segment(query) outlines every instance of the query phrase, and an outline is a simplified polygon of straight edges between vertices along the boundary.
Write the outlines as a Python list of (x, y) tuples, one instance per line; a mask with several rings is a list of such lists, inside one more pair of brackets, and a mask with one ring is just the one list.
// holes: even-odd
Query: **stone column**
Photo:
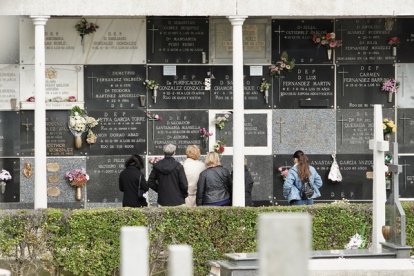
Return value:
[(136, 227), (126, 226), (121, 228), (120, 243), (121, 248), (121, 252), (120, 275), (123, 276), (143, 275), (145, 276), (149, 275), (149, 247), (148, 232), (146, 227)]
[(193, 274), (192, 248), (188, 245), (170, 245), (168, 248), (169, 252), (168, 269), (168, 276), (192, 276)]
[(259, 276), (266, 276), (275, 275), (282, 276), (305, 276), (309, 275), (309, 264), (311, 245), (311, 218), (309, 214), (305, 213), (268, 213), (259, 215), (258, 240), (259, 268)]
[(35, 120), (35, 141), (34, 145), (35, 151), (35, 176), (34, 199), (34, 208), (36, 209), (47, 208), (47, 185), (46, 162), (46, 119), (45, 86), (45, 26), (49, 16), (31, 16), (32, 19), (35, 26), (35, 110), (34, 114)]
[(243, 73), (243, 38), (242, 27), (247, 16), (230, 16), (228, 18), (232, 25), (233, 71), (233, 206), (245, 206), (244, 167), (244, 96)]
[(382, 235), (382, 226), (385, 225), (385, 212), (386, 192), (385, 177), (386, 167), (384, 163), (384, 152), (389, 150), (389, 141), (384, 141), (382, 123), (383, 125), (382, 109), (381, 105), (376, 104), (374, 107), (374, 138), (369, 141), (369, 147), (373, 152), (373, 216), (372, 239), (372, 248), (375, 252), (379, 252), (383, 249), (380, 243), (385, 241)]

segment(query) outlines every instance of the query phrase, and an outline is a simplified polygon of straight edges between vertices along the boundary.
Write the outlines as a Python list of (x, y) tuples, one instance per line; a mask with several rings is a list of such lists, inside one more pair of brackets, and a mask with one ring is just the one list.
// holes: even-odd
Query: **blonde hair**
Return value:
[(192, 159), (195, 160), (199, 160), (200, 154), (200, 150), (198, 146), (194, 145), (188, 145), (186, 149), (186, 153), (187, 157)]
[(221, 165), (220, 158), (218, 154), (219, 153), (213, 152), (209, 152), (206, 157), (205, 162), (206, 166), (209, 167), (214, 167), (219, 166)]

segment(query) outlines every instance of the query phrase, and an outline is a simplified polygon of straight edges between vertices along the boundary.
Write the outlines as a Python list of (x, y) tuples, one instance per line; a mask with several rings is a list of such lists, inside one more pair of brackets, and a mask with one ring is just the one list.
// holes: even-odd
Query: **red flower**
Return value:
[(27, 101), (30, 102), (35, 102), (35, 98), (36, 97), (32, 96), (28, 98)]
[(76, 102), (76, 97), (74, 96), (69, 96), (68, 101), (71, 102)]

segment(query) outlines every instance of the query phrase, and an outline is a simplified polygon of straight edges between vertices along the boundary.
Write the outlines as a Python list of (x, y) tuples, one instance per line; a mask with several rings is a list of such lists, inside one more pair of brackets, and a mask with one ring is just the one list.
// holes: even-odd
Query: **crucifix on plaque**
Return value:
[(405, 117), (404, 113), (403, 113), (401, 118), (399, 118), (399, 120), (403, 120), (402, 125), (402, 135), (403, 137), (402, 142), (404, 145), (405, 141), (405, 121), (407, 120), (411, 120), (411, 118)]
[(152, 29), (149, 29), (149, 31), (152, 31), (152, 53), (154, 53), (155, 49), (154, 51), (155, 36), (155, 31), (157, 31), (160, 29), (156, 29), (154, 24), (152, 24)]
[(280, 42), (280, 35), (286, 31), (282, 31), (281, 28), (281, 27), (282, 26), (278, 25), (278, 30), (274, 30), (274, 32), (278, 34), (278, 43), (279, 55), (280, 53), (280, 47), (281, 49)]
[(336, 122), (340, 122), (341, 124), (341, 145), (343, 142), (343, 123), (345, 122), (349, 122), (348, 120), (344, 120), (343, 117), (342, 113), (341, 115), (341, 119)]
[(349, 73), (350, 72), (346, 72), (343, 67), (342, 71), (338, 71), (338, 73), (342, 74), (342, 96), (344, 96), (344, 93), (345, 89), (344, 82), (345, 74)]
[(281, 116), (279, 119), (280, 120), (275, 122), (278, 124), (279, 124), (280, 131), (279, 132), (279, 138), (281, 144), (282, 142), (282, 125), (286, 123), (282, 120)]
[(29, 127), (33, 125), (34, 124), (29, 123), (29, 121), (27, 117), (26, 119), (26, 123), (23, 123), (20, 125), (25, 126), (26, 130), (26, 144), (30, 144), (28, 142), (29, 137), (28, 136)]
[(94, 91), (93, 93), (94, 89), (94, 79), (96, 79), (98, 78), (93, 76), (93, 72), (92, 71), (92, 75), (87, 77), (89, 79), (91, 79), (91, 99), (93, 99), (94, 95), (93, 96)]

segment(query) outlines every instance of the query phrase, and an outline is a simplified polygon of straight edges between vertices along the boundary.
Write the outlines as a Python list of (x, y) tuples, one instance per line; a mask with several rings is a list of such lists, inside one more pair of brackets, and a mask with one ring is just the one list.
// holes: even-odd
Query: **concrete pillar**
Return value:
[(168, 272), (168, 276), (193, 276), (193, 269), (192, 252), (192, 248), (187, 245), (171, 245), (167, 248), (169, 249)]
[(268, 213), (259, 215), (258, 239), (259, 271), (259, 276), (271, 276), (275, 275), (282, 276), (309, 276), (309, 264), (311, 244), (311, 218), (309, 214), (305, 213)]
[(381, 105), (376, 104), (374, 107), (374, 138), (369, 141), (369, 147), (373, 152), (373, 216), (372, 239), (372, 249), (376, 252), (380, 252), (382, 249), (381, 242), (384, 242), (385, 240), (382, 234), (382, 226), (385, 225), (385, 212), (386, 192), (385, 177), (386, 167), (384, 163), (384, 152), (389, 150), (389, 142), (384, 140), (382, 122), (383, 124), (382, 109)]
[(35, 141), (34, 145), (35, 151), (35, 177), (34, 200), (34, 208), (36, 209), (47, 208), (47, 193), (46, 152), (46, 125), (45, 80), (45, 40), (44, 36), (45, 32), (45, 26), (49, 16), (31, 16), (32, 19), (35, 26), (35, 110), (34, 114), (35, 120)]
[(121, 276), (133, 276), (137, 275), (148, 276), (149, 274), (149, 246), (148, 233), (146, 227), (122, 227), (121, 230), (120, 242), (121, 246), (121, 257), (120, 270)]
[(232, 25), (233, 57), (233, 206), (245, 206), (244, 167), (244, 96), (243, 73), (243, 38), (242, 27), (247, 16), (230, 16), (228, 18)]

